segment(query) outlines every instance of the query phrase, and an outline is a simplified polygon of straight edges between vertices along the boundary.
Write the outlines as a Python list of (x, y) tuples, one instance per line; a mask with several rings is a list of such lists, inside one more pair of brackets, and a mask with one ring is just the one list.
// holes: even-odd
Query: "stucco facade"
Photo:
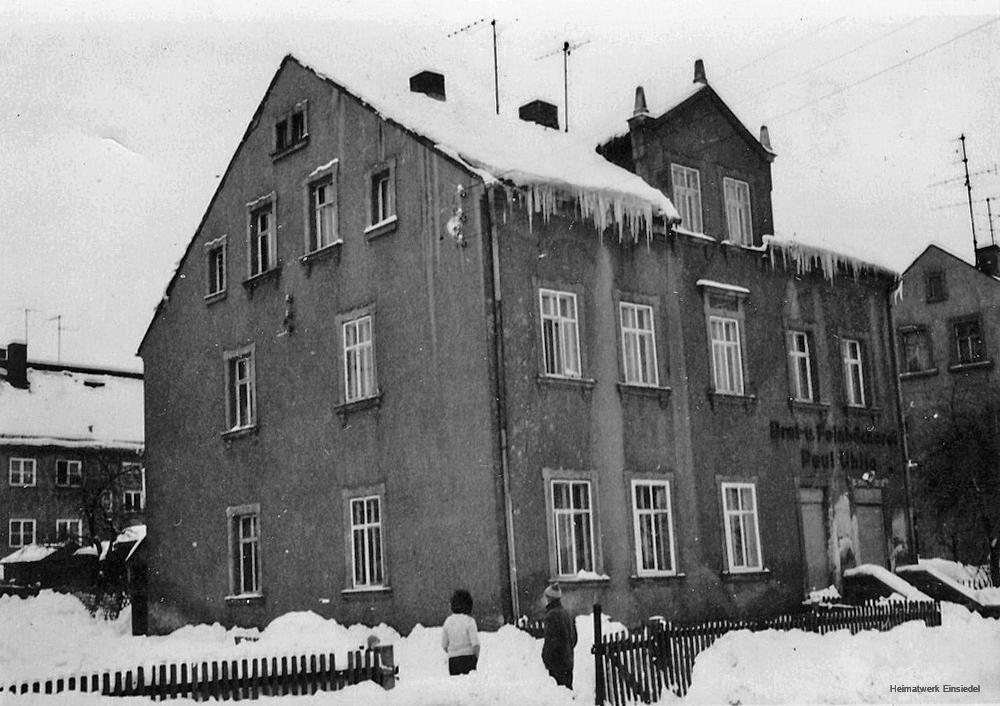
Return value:
[[(633, 623), (654, 614), (680, 618), (781, 610), (798, 604), (810, 579), (838, 580), (839, 570), (860, 560), (888, 563), (893, 539), (908, 541), (897, 485), (902, 459), (888, 320), (889, 275), (859, 266), (858, 277), (825, 277), (813, 263), (800, 275), (760, 239), (771, 228), (769, 151), (742, 134), (733, 149), (717, 147), (692, 164), (716, 175), (703, 181), (704, 234), (682, 234), (658, 224), (636, 243), (579, 217), (569, 196), (545, 218), (529, 215), (525, 192), (484, 178), (404, 126), (380, 115), (352, 94), (289, 57), (273, 80), (143, 340), (151, 506), (148, 521), (151, 618), (159, 631), (194, 619), (259, 625), (288, 610), (312, 610), (348, 623), (386, 621), (401, 628), (444, 620), (453, 588), (469, 588), (482, 625), (491, 626), (531, 611), (547, 582), (559, 580), (574, 610), (600, 599), (614, 616)], [(711, 306), (731, 307), (732, 330), (740, 332), (739, 390), (718, 391), (713, 373)], [(730, 174), (751, 185), (752, 243), (721, 244), (727, 204), (716, 190)], [(787, 334), (794, 327), (814, 342), (815, 401), (790, 404)], [(338, 240), (313, 253), (318, 185), (333, 172)], [(848, 337), (863, 350), (865, 399), (847, 410), (841, 342)], [(668, 195), (670, 171), (646, 165), (638, 149), (627, 164)], [(711, 103), (687, 118), (733, 132), (732, 120)], [(671, 545), (649, 569), (636, 540)], [(644, 135), (646, 155), (667, 144), (673, 127)], [(642, 380), (627, 380), (636, 345), (656, 355), (641, 359)], [(810, 504), (812, 534), (803, 538), (801, 498)], [(281, 137), (292, 119), (306, 121), (287, 145)], [(260, 231), (269, 234), (267, 258), (254, 248)], [(656, 498), (649, 509), (635, 505), (640, 491)], [(864, 519), (859, 530), (857, 506), (878, 507)], [(723, 507), (726, 487), (742, 507)], [(756, 553), (741, 546), (759, 531)], [(640, 322), (625, 332), (623, 310)], [(674, 110), (664, 126), (687, 115)], [(640, 513), (656, 529), (641, 530)], [(255, 274), (262, 257), (272, 265)]]

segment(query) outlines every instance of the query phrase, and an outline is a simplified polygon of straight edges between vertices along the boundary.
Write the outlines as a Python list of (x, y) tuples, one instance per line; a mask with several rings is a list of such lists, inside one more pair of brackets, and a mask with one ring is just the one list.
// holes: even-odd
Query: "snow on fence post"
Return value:
[(380, 682), (382, 687), (387, 690), (393, 689), (395, 685), (396, 670), (393, 645), (384, 645), (376, 648), (379, 657), (378, 661), (380, 673)]

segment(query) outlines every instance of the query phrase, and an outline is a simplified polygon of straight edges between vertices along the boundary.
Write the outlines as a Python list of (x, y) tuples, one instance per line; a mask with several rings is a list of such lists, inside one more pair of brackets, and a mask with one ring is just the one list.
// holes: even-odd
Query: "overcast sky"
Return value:
[[(157, 303), (282, 56), (297, 53), (336, 79), (332, 47), (352, 46), (373, 60), (398, 62), (402, 79), (430, 64), (450, 75), (481, 76), (483, 105), (492, 106), (492, 47), (487, 23), (448, 38), (448, 34), (480, 19), (497, 18), (500, 50), (501, 104), (506, 112), (539, 95), (562, 104), (562, 56), (546, 56), (567, 40), (580, 45), (570, 56), (570, 127), (595, 138), (624, 130), (636, 86), (642, 84), (652, 109), (689, 88), (695, 58), (705, 59), (709, 81), (753, 132), (766, 123), (778, 157), (772, 167), (775, 232), (902, 268), (930, 242), (938, 242), (971, 260), (973, 245), (957, 136), (966, 133), (970, 166), (973, 176), (973, 198), (1000, 197), (1000, 129), (1000, 5), (995, 1), (860, 3), (753, 2), (733, 5), (702, 1), (581, 3), (528, 1), (384, 3), (301, 0), (289, 7), (226, 2), (172, 3), (166, 8), (136, 3), (25, 3), (0, 0), (0, 344), (24, 337), (27, 311), (30, 358), (55, 359), (61, 314), (63, 361), (138, 367), (135, 351)], [(990, 240), (985, 203), (973, 204), (980, 245)]]

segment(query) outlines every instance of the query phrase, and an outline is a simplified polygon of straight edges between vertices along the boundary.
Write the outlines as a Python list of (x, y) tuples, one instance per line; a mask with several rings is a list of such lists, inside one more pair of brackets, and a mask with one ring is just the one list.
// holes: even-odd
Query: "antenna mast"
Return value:
[[(499, 114), (499, 92), (498, 51), (496, 27), (497, 23), (495, 17), (489, 21), (492, 29), (494, 76), (495, 109), (498, 116)], [(447, 34), (445, 39), (448, 39), (463, 33), (471, 33), (475, 31), (486, 22), (485, 18), (481, 18)]]
[(974, 249), (974, 254), (978, 247), (976, 235), (972, 201), (972, 192), (968, 165), (968, 161), (966, 149), (966, 137), (963, 132), (960, 136), (962, 147), (962, 160), (965, 172), (965, 184), (968, 196), (968, 201)]
[(988, 219), (990, 231), (991, 244), (995, 246), (996, 242), (994, 233), (993, 220), (991, 208), (991, 197), (987, 197), (986, 200)]

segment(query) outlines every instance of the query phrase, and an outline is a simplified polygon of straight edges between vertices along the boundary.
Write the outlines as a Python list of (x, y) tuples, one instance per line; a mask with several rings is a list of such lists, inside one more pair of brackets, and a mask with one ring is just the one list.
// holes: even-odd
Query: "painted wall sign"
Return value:
[[(818, 424), (814, 426), (794, 423), (786, 424), (772, 419), (769, 426), (771, 441), (805, 442), (810, 445), (800, 447), (800, 464), (802, 469), (817, 471), (838, 468), (848, 472), (859, 473), (876, 472), (879, 466), (879, 459), (874, 453), (883, 448), (896, 448), (899, 434), (895, 431), (880, 431), (874, 427)], [(816, 449), (819, 444), (831, 444), (849, 448), (829, 449)]]

